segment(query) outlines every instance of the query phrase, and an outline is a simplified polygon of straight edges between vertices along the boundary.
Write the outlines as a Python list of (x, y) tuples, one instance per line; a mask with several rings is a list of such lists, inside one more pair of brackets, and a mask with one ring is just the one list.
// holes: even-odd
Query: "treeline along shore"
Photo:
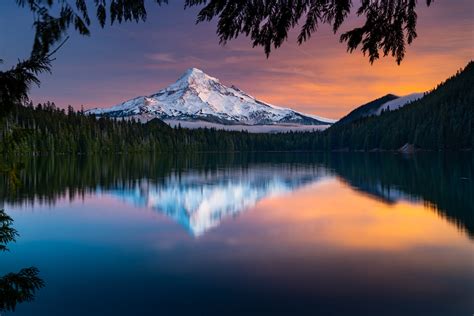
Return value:
[(226, 131), (206, 128), (196, 129), (172, 128), (157, 118), (143, 124), (134, 120), (118, 120), (111, 118), (98, 118), (87, 115), (82, 111), (76, 111), (71, 107), (64, 109), (56, 107), (54, 103), (19, 105), (13, 105), (11, 110), (0, 120), (0, 152), (12, 154), (79, 154), (102, 153), (151, 152), (224, 152), (277, 151), (378, 151), (407, 149), (411, 150), (454, 151), (468, 151), (474, 149), (474, 62), (471, 61), (466, 67), (428, 93), (422, 98), (397, 110), (385, 112), (378, 116), (365, 117), (346, 123), (342, 121), (323, 131), (303, 132), (290, 132), (273, 134)]

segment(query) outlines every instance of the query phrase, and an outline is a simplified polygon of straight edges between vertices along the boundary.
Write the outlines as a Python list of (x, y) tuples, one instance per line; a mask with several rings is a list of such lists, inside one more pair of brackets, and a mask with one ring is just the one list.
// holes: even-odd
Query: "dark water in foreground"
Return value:
[(474, 161), (470, 155), (421, 155), (406, 157), (390, 154), (351, 154), (329, 155), (292, 154), (256, 154), (252, 155), (202, 155), (190, 157), (117, 156), (67, 157), (45, 157), (25, 160), (25, 167), (21, 174), (21, 187), (12, 190), (5, 178), (0, 183), (0, 197), (20, 236), (15, 243), (9, 245), (10, 252), (0, 253), (0, 276), (30, 266), (36, 266), (45, 284), (33, 301), (17, 305), (15, 312), (0, 312), (4, 315), (274, 315), (470, 315), (474, 312)]

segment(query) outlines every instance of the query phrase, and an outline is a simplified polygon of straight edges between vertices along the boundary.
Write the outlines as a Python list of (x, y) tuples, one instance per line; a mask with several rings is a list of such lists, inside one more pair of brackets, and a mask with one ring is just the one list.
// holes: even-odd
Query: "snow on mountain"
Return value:
[(328, 126), (336, 121), (302, 113), (286, 108), (278, 107), (261, 101), (247, 94), (234, 86), (230, 87), (221, 84), (219, 80), (206, 74), (199, 69), (191, 68), (186, 71), (176, 82), (154, 94), (147, 96), (141, 96), (106, 109), (93, 109), (85, 112), (92, 115), (122, 118), (128, 118), (133, 117), (145, 121), (155, 118), (159, 118), (165, 121), (204, 122), (218, 124), (223, 126), (238, 125), (246, 126), (265, 125), (300, 126)]
[(376, 115), (380, 115), (384, 110), (388, 110), (392, 111), (401, 108), (406, 105), (417, 100), (421, 99), (424, 95), (424, 93), (413, 93), (408, 95), (400, 97), (394, 100), (385, 103), (379, 107), (375, 113)]

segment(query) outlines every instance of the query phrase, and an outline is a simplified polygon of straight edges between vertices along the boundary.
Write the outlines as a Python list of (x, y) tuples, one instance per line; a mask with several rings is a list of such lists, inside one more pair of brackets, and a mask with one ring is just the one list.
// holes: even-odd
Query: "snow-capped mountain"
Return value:
[(138, 97), (106, 109), (93, 109), (86, 112), (91, 115), (124, 118), (134, 117), (143, 121), (158, 118), (175, 125), (180, 122), (199, 122), (229, 126), (235, 125), (252, 126), (272, 125), (327, 126), (335, 122), (335, 120), (327, 119), (312, 115), (302, 113), (286, 108), (278, 107), (261, 101), (247, 94), (234, 86), (230, 87), (225, 86), (217, 79), (208, 75), (196, 68), (190, 68), (177, 81), (166, 88), (152, 95)]

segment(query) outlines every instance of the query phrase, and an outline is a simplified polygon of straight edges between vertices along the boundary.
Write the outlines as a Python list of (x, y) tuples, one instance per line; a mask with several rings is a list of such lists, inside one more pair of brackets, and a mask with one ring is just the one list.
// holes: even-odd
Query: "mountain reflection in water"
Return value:
[(199, 236), (217, 225), (226, 217), (235, 215), (253, 206), (262, 199), (292, 191), (326, 177), (335, 176), (357, 190), (374, 198), (390, 204), (403, 200), (422, 202), (429, 205), (441, 215), (457, 225), (461, 229), (474, 236), (474, 166), (472, 154), (459, 154), (445, 155), (430, 153), (406, 157), (392, 154), (305, 154), (275, 154), (200, 155), (187, 157), (118, 155), (114, 157), (97, 156), (61, 157), (37, 157), (25, 160), (25, 169), (20, 175), (22, 186), (11, 191), (7, 178), (0, 182), (0, 191), (3, 195), (2, 200), (14, 204), (53, 204), (59, 199), (67, 196), (71, 199), (88, 194), (109, 194), (138, 206), (152, 208), (171, 217), (180, 223), (194, 236)]
[(137, 206), (153, 208), (173, 218), (186, 228), (194, 236), (200, 236), (210, 229), (217, 226), (225, 217), (233, 216), (253, 206), (260, 200), (289, 192), (318, 180), (326, 171), (322, 168), (310, 168), (303, 166), (292, 166), (283, 165), (278, 167), (272, 166), (226, 169), (206, 173), (192, 172), (184, 173), (179, 175), (171, 174), (160, 183), (151, 183), (145, 180), (139, 181), (133, 185), (118, 186), (110, 190), (104, 190), (103, 194), (110, 194)]
[(472, 311), (474, 235), (473, 214), (474, 207), (473, 160), (471, 155), (430, 153), (405, 156), (390, 154), (308, 154), (255, 154), (176, 156), (131, 155), (101, 156), (66, 156), (23, 158), (24, 166), (20, 173), (21, 186), (11, 188), (7, 178), (0, 181), (0, 198), (22, 236), (2, 258), (2, 274), (32, 264), (39, 268), (45, 284), (34, 301), (19, 304), (14, 315), (186, 315), (190, 314), (243, 315), (253, 314), (270, 315), (461, 315)]

